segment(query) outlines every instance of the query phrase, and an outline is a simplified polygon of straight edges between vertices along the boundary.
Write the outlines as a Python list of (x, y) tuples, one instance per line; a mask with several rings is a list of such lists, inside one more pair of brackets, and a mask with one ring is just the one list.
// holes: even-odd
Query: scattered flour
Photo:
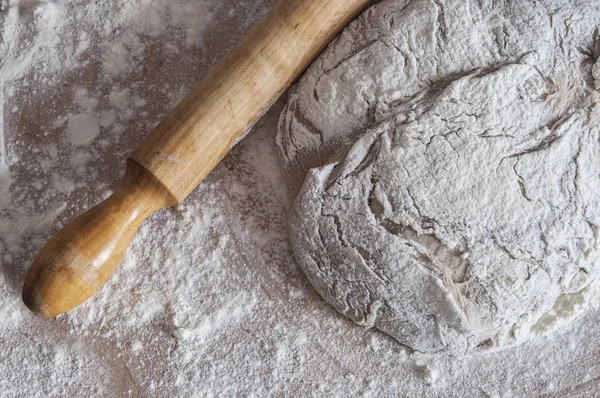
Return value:
[(446, 2), (391, 0), (378, 4), (353, 23), (313, 66), (295, 89), (281, 118), (279, 141), (292, 192), (304, 180), (293, 209), (290, 232), (296, 258), (319, 293), (339, 311), (361, 325), (378, 328), (413, 349), (424, 352), (484, 350), (495, 349), (520, 342), (566, 323), (584, 310), (596, 291), (591, 285), (600, 274), (600, 212), (600, 121), (596, 113), (600, 96), (594, 84), (599, 42), (595, 23), (600, 19), (600, 1), (565, 2), (560, 0), (519, 3)]
[(100, 127), (97, 119), (93, 116), (86, 114), (79, 114), (69, 118), (66, 133), (67, 138), (72, 145), (79, 146), (88, 145), (93, 142), (96, 137), (100, 134)]
[[(108, 196), (121, 178), (125, 158), (198, 79), (202, 77), (268, 7), (273, 0), (206, 0), (64, 1), (10, 0), (0, 15), (0, 142), (0, 390), (3, 397), (60, 397), (343, 396), (471, 397), (594, 396), (598, 394), (595, 380), (600, 374), (597, 317), (587, 302), (564, 305), (557, 312), (583, 309), (580, 328), (569, 324), (545, 341), (536, 341), (496, 353), (462, 358), (438, 358), (406, 350), (381, 332), (359, 328), (337, 315), (315, 292), (294, 261), (287, 237), (288, 200), (275, 145), (276, 121), (283, 104), (279, 102), (181, 207), (160, 212), (144, 224), (110, 283), (87, 304), (54, 320), (42, 320), (32, 315), (21, 303), (20, 292), (26, 271), (38, 250), (55, 231), (76, 215)], [(68, 137), (69, 120), (79, 114), (94, 117), (100, 131), (88, 145), (73, 145)]]

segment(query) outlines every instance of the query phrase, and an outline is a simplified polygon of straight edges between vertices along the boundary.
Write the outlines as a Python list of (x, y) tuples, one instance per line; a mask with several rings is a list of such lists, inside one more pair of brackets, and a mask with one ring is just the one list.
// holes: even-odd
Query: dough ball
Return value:
[[(592, 22), (600, 20), (600, 2), (538, 1), (534, 2), (428, 1), (394, 1), (378, 3), (350, 25), (312, 66), (292, 91), (280, 122), (278, 140), (283, 165), (295, 203), (291, 214), (290, 233), (295, 257), (316, 290), (339, 311), (360, 325), (374, 326), (409, 347), (424, 352), (460, 352), (501, 347), (523, 341), (536, 331), (542, 318), (565, 296), (578, 294), (598, 277), (598, 235), (600, 223), (600, 169), (598, 92), (596, 86), (598, 35)], [(577, 22), (571, 14), (583, 16)]]

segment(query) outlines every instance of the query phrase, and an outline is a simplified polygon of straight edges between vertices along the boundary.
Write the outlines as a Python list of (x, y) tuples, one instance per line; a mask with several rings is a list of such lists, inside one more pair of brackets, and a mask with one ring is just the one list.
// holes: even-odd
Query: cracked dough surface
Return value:
[(464, 352), (474, 348), (491, 349), (523, 341), (542, 329), (549, 312), (567, 298), (585, 291), (598, 274), (599, 194), (600, 177), (598, 84), (600, 45), (596, 23), (600, 18), (600, 2), (554, 0), (525, 2), (387, 0), (371, 8), (345, 30), (309, 70), (293, 90), (280, 120), (278, 142), (285, 174), (295, 200), (290, 225), (294, 256), (317, 291), (336, 309), (359, 324), (376, 327), (412, 349), (425, 352)]

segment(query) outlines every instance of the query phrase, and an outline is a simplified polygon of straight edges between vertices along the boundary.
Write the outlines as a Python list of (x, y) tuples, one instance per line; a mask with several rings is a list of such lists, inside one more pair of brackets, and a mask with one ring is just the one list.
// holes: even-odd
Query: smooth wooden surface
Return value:
[(242, 38), (234, 48), (170, 114), (157, 127), (133, 154), (132, 158), (158, 178), (179, 201), (183, 200), (210, 172), (229, 151), (235, 142), (265, 113), (268, 108), (299, 76), (325, 47), (356, 15), (373, 2), (369, 0), (281, 0)]
[(135, 162), (129, 160), (124, 181), (113, 195), (97, 206), (77, 218), (51, 238), (35, 259), (26, 278), (23, 291), (23, 302), (34, 312), (44, 317), (51, 317), (67, 311), (82, 303), (102, 287), (120, 261), (134, 235), (143, 221), (158, 209), (175, 204), (175, 200), (156, 179)]
[(359, 13), (370, 4), (373, 0), (280, 0), (238, 43), (234, 48), (157, 127), (131, 156), (123, 183), (109, 199), (76, 219), (53, 237), (39, 253), (28, 272), (23, 290), (23, 302), (34, 312), (44, 317), (51, 317), (67, 311), (81, 304), (101, 288), (120, 261), (136, 231), (144, 220), (158, 209), (177, 204), (187, 197), (272, 104), (299, 76), (332, 39)]

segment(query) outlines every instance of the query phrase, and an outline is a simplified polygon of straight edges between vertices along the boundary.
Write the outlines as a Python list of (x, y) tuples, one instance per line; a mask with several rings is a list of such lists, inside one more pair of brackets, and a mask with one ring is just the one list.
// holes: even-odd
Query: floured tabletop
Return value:
[(287, 216), (290, 204), (274, 141), (283, 97), (181, 206), (159, 212), (143, 225), (117, 271), (98, 295), (76, 310), (51, 320), (38, 319), (21, 304), (20, 294), (26, 270), (45, 241), (74, 216), (107, 197), (121, 179), (127, 156), (141, 140), (269, 7), (272, 0), (211, 0), (65, 1), (9, 0), (0, 15), (0, 96), (3, 116), (0, 123), (0, 389), (3, 396), (87, 396), (120, 397), (275, 396), (588, 397), (600, 394), (598, 311), (592, 311), (547, 339), (495, 353), (459, 358), (414, 354), (384, 334), (354, 325), (322, 300), (295, 264), (287, 238)]

